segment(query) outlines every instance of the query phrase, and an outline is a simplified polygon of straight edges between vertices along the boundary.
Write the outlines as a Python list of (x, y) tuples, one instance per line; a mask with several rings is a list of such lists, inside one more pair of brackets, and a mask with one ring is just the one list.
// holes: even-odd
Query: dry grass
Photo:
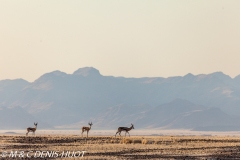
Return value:
[(120, 142), (120, 144), (130, 144), (134, 141), (132, 139), (128, 138), (123, 138)]
[[(142, 136), (133, 136), (129, 138), (117, 138), (105, 136), (95, 136), (87, 138), (79, 136), (56, 135), (42, 136), (22, 136), (18, 135), (14, 136), (6, 135), (0, 135), (0, 152), (13, 150), (16, 151), (35, 151), (39, 150), (44, 151), (82, 151), (86, 151), (84, 158), (80, 159), (202, 159), (221, 158), (223, 159), (240, 158), (240, 138), (236, 137), (205, 136), (146, 136), (142, 138)], [(63, 158), (54, 158), (57, 159), (65, 159)]]

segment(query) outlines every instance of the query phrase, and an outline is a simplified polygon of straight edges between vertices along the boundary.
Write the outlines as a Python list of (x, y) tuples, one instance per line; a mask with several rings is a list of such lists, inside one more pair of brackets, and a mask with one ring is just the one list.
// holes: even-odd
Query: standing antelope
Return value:
[(35, 135), (35, 131), (37, 130), (37, 124), (39, 124), (34, 122), (34, 126), (36, 126), (34, 128), (28, 127), (27, 130), (26, 136), (27, 136), (29, 132), (33, 132), (33, 135)]
[(126, 127), (119, 127), (117, 133), (116, 131), (115, 138), (118, 132), (121, 137), (121, 131), (125, 131), (125, 133), (126, 131), (125, 136), (126, 138), (126, 134), (127, 132), (129, 134), (129, 138), (130, 136), (129, 132), (127, 131), (131, 131), (129, 130), (134, 129), (134, 125), (132, 123), (130, 128)]
[(82, 127), (82, 138), (83, 136), (83, 132), (86, 131), (87, 131), (87, 136), (88, 138), (88, 133), (91, 128), (92, 124), (93, 126), (92, 122), (90, 123), (91, 122), (88, 123), (90, 127), (84, 127), (86, 126)]

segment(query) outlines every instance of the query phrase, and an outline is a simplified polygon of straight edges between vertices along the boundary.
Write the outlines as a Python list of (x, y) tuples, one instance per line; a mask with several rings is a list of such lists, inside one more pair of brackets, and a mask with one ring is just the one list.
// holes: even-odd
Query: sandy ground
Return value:
[[(95, 135), (91, 131), (88, 138), (79, 136), (79, 131), (72, 131), (71, 134), (65, 133), (64, 131), (59, 134), (52, 131), (37, 131), (36, 136), (28, 135), (30, 136), (25, 136), (23, 131), (2, 131), (0, 137), (0, 159), (110, 159), (185, 159), (207, 159), (211, 160), (218, 159), (240, 159), (240, 137), (238, 137), (239, 132), (231, 132), (231, 135), (226, 136), (227, 132), (221, 133), (217, 133), (220, 135), (215, 135), (216, 133), (211, 132), (205, 133), (199, 132), (195, 135), (189, 133), (189, 135), (174, 135), (173, 130), (171, 133), (166, 131), (163, 135), (154, 135), (150, 136), (142, 135), (133, 135), (125, 139), (124, 137), (120, 137)], [(17, 153), (15, 158), (9, 157), (11, 152)], [(46, 152), (52, 153), (53, 154), (47, 157)], [(54, 151), (58, 153), (58, 156), (53, 156)], [(30, 153), (31, 158), (27, 158), (27, 153)], [(21, 152), (24, 158), (19, 158), (20, 154)], [(107, 133), (112, 134), (112, 131), (107, 131)], [(100, 132), (104, 134), (105, 130)], [(158, 134), (150, 132), (152, 134)], [(171, 135), (167, 135), (168, 132)]]

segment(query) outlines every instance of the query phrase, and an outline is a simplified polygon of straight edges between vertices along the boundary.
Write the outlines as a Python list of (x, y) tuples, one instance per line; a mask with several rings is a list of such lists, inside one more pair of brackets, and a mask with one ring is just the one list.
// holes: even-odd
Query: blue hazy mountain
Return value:
[(54, 127), (45, 122), (41, 120), (36, 118), (20, 107), (15, 107), (11, 108), (7, 107), (0, 107), (0, 127), (2, 130), (9, 129), (22, 129), (26, 130), (27, 127), (32, 126), (34, 122), (38, 122), (39, 124), (38, 129), (42, 129), (40, 128), (47, 129), (53, 129)]
[[(198, 75), (188, 74), (184, 76), (180, 76), (164, 78), (160, 77), (128, 78), (123, 77), (103, 76), (97, 69), (90, 67), (77, 69), (73, 74), (67, 74), (60, 71), (54, 71), (43, 75), (31, 83), (24, 80), (4, 80), (0, 81), (0, 103), (2, 107), (14, 107), (19, 106), (35, 118), (54, 126), (72, 126), (76, 127), (81, 122), (86, 122), (94, 119), (102, 128), (109, 128), (119, 124), (127, 124), (133, 122), (139, 125), (140, 128), (152, 127), (153, 128), (181, 128), (204, 129), (209, 130), (209, 126), (204, 126), (205, 119), (199, 118), (198, 123), (187, 124), (188, 120), (195, 116), (210, 115), (209, 121), (215, 122), (211, 125), (221, 129), (221, 123), (217, 124), (217, 117), (226, 117), (228, 124), (224, 124), (225, 128), (235, 128), (230, 126), (238, 126), (233, 122), (240, 114), (240, 76), (232, 78), (221, 72), (217, 72), (210, 74), (202, 74)], [(176, 123), (171, 122), (181, 115), (184, 117)], [(167, 106), (169, 103), (179, 109), (176, 110), (171, 107)], [(165, 104), (164, 109), (156, 108)], [(163, 119), (166, 115), (168, 119)], [(192, 104), (190, 108), (188, 103)], [(161, 118), (155, 119), (156, 116)], [(113, 116), (114, 112), (115, 120)]]
[[(135, 124), (135, 128), (148, 128), (171, 129), (181, 129), (204, 130), (216, 130), (220, 131), (233, 130), (239, 130), (240, 126), (238, 122), (240, 117), (236, 116), (231, 116), (223, 112), (221, 109), (213, 107), (205, 107), (201, 105), (197, 105), (186, 100), (176, 99), (172, 101), (161, 105), (156, 107), (152, 107), (146, 104), (135, 105), (131, 106), (124, 104), (114, 106), (104, 110), (93, 117), (92, 118), (96, 125), (95, 128), (116, 128), (116, 126), (127, 125), (131, 123)], [(80, 124), (76, 123), (76, 124), (69, 127), (72, 128), (79, 126)], [(87, 123), (86, 121), (83, 123)]]

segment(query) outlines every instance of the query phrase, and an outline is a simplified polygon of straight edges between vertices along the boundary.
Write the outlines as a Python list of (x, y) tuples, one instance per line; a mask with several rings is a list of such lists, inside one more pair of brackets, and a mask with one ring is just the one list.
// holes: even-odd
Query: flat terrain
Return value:
[[(78, 135), (60, 135), (28, 136), (28, 137), (21, 135), (0, 135), (0, 159), (14, 159), (9, 157), (1, 158), (3, 152), (11, 153), (11, 151), (16, 152), (24, 151), (25, 154), (32, 150), (32, 158), (37, 151), (59, 151), (59, 153), (70, 151), (70, 152), (77, 151), (86, 151), (83, 157), (73, 158), (65, 157), (57, 157), (45, 158), (48, 159), (236, 159), (240, 159), (240, 137), (214, 136), (134, 136), (124, 139), (124, 138), (105, 136), (91, 136), (87, 139)], [(43, 158), (34, 158), (37, 159), (45, 159)], [(27, 159), (26, 154), (24, 159)], [(14, 158), (17, 159), (21, 158)]]

